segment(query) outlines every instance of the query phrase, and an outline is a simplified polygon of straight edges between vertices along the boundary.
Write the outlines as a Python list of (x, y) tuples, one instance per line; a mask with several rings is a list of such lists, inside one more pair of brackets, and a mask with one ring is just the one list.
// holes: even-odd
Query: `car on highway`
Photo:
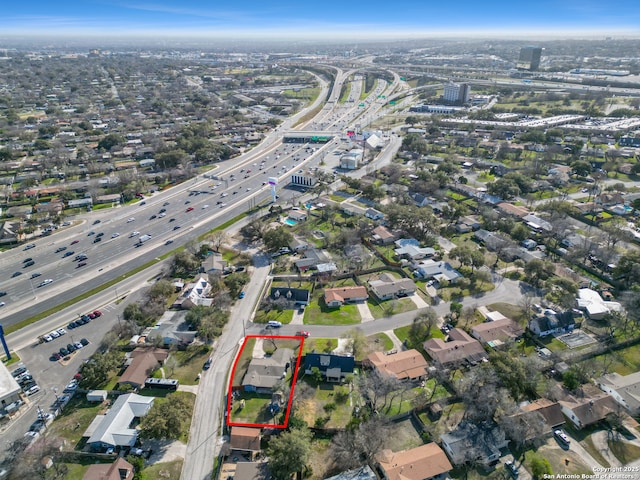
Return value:
[(79, 243), (79, 240), (75, 240), (71, 242), (70, 245), (73, 245)]
[(23, 274), (22, 273), (21, 271), (17, 271), (13, 273), (11, 277), (14, 278)]
[(226, 207), (226, 203), (222, 202), (220, 204), (220, 208), (222, 208)]
[(102, 238), (100, 237), (96, 237), (93, 241), (93, 243), (97, 243), (101, 242)]
[(127, 221), (127, 223), (130, 223), (136, 220), (135, 219), (134, 217), (130, 217)]
[(97, 234), (96, 237), (99, 238), (103, 236), (104, 236), (104, 232), (101, 232)]
[(221, 194), (221, 197), (225, 197), (228, 196), (228, 193), (225, 192)]
[(119, 237), (121, 235), (117, 232), (116, 232), (112, 234), (111, 237), (112, 239), (115, 238)]
[(74, 257), (74, 260), (79, 261), (86, 260), (88, 258), (86, 254), (79, 254)]
[(164, 212), (160, 213), (158, 216), (159, 218), (163, 218), (166, 217), (166, 213)]
[(167, 240), (165, 243), (165, 245), (169, 245), (173, 243), (173, 240)]
[(209, 206), (210, 205), (206, 204), (202, 206), (202, 209), (205, 209), (209, 207)]
[(62, 258), (65, 258), (73, 255), (76, 253), (73, 251), (68, 251), (63, 254)]
[(66, 246), (62, 246), (58, 248), (55, 251), (55, 253), (59, 253), (66, 250), (67, 248)]
[(101, 221), (100, 219), (96, 219), (93, 223), (93, 225), (96, 225), (102, 222)]
[(191, 203), (190, 199), (189, 201), (188, 199), (186, 202), (185, 200), (185, 205), (187, 205)]
[(241, 291), (238, 296), (239, 299), (241, 299), (245, 298), (246, 294), (246, 292), (245, 291)]
[(2, 307), (6, 306), (6, 303), (4, 302), (0, 302), (0, 307)]
[(32, 273), (32, 274), (30, 278), (33, 279), (41, 276), (41, 273), (37, 272), (36, 272)]
[(175, 221), (175, 218), (170, 218), (169, 220), (169, 224), (170, 223)]
[(133, 231), (129, 236), (129, 238), (133, 238), (133, 237), (141, 235), (139, 231)]
[(149, 219), (150, 220), (152, 220), (158, 217), (154, 214), (155, 215), (151, 215)]
[(36, 245), (32, 243), (33, 244), (29, 244), (24, 247), (23, 250), (29, 250), (36, 247)]
[(87, 262), (81, 262), (77, 264), (76, 268), (80, 268), (86, 266), (87, 264)]
[(51, 278), (47, 279), (46, 279), (39, 284), (38, 287), (43, 287), (52, 283), (53, 281), (53, 279), (49, 279)]
[(310, 337), (310, 332), (302, 330), (301, 331), (297, 331), (295, 335), (298, 336), (302, 336), (306, 338)]
[(90, 236), (95, 235), (95, 231), (92, 231), (88, 232), (87, 236)]
[(7, 294), (7, 292), (5, 291), (0, 291), (0, 297), (6, 296)]
[(173, 229), (174, 231), (179, 229), (182, 228), (178, 225), (174, 226)]
[(190, 212), (194, 210), (194, 208), (192, 207), (188, 207), (186, 210), (186, 212)]
[(23, 264), (23, 268), (26, 268), (34, 265), (36, 261), (30, 260), (28, 261), (27, 261)]
[(167, 201), (163, 203), (163, 206), (166, 206), (170, 204), (170, 203), (171, 202)]

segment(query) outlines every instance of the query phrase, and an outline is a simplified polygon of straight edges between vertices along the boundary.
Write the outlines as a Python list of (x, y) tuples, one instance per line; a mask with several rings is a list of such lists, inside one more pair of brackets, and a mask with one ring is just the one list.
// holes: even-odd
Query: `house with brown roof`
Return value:
[(517, 206), (507, 202), (500, 202), (496, 207), (500, 213), (511, 216), (519, 218), (523, 218), (530, 213), (525, 207)]
[(326, 288), (324, 291), (324, 301), (327, 306), (333, 308), (342, 306), (345, 303), (352, 303), (364, 301), (368, 300), (368, 293), (365, 286), (352, 286), (350, 287)]
[(388, 245), (392, 243), (396, 240), (396, 235), (384, 226), (380, 225), (375, 228), (372, 232), (372, 237), (373, 242), (382, 245)]
[(472, 327), (471, 334), (474, 338), (484, 344), (489, 344), (492, 346), (497, 346), (503, 343), (511, 342), (524, 334), (524, 329), (519, 326), (516, 322), (508, 318), (504, 318), (493, 321), (485, 322)]
[(127, 368), (120, 377), (117, 385), (128, 384), (135, 388), (139, 388), (144, 386), (145, 380), (152, 375), (153, 371), (164, 363), (169, 354), (168, 350), (157, 348), (149, 348), (139, 347), (130, 352), (127, 362)]
[(469, 364), (474, 365), (478, 362), (485, 360), (488, 356), (481, 344), (476, 340), (470, 336), (463, 330), (458, 328), (453, 328), (449, 333), (448, 341), (446, 342), (439, 338), (433, 338), (426, 341), (423, 345), (425, 350), (429, 355), (438, 365), (446, 368), (455, 367), (464, 364)]
[(390, 376), (400, 380), (413, 380), (426, 378), (428, 374), (428, 366), (426, 360), (420, 352), (414, 349), (402, 351), (396, 353), (386, 354), (382, 352), (373, 352), (367, 358), (365, 363), (372, 367), (381, 375)]
[(243, 452), (249, 452), (252, 459), (256, 453), (260, 451), (261, 432), (261, 428), (239, 427), (235, 426), (231, 428), (230, 445), (231, 450), (235, 450)]
[(614, 398), (603, 392), (595, 393), (591, 395), (588, 394), (580, 398), (572, 396), (558, 402), (565, 417), (570, 420), (573, 425), (579, 429), (595, 424), (605, 419), (608, 414), (620, 412), (621, 408), (617, 403)]
[(388, 450), (383, 450), (374, 456), (383, 479), (388, 480), (437, 480), (447, 478), (447, 473), (453, 468), (443, 450), (435, 443), (431, 442), (412, 449), (395, 452)]
[(545, 398), (540, 398), (522, 407), (521, 410), (528, 412), (539, 412), (544, 418), (547, 425), (551, 430), (565, 423), (565, 421), (560, 404)]
[(118, 457), (112, 464), (94, 464), (90, 465), (82, 478), (84, 480), (129, 480), (133, 479), (135, 472), (134, 466), (121, 457)]

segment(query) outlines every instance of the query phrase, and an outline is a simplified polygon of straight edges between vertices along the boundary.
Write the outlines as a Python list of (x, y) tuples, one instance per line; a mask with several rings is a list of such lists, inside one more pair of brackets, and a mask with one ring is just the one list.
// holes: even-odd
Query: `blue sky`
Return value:
[(221, 36), (232, 34), (260, 37), (304, 37), (325, 36), (409, 37), (442, 34), (482, 34), (488, 36), (546, 34), (553, 36), (619, 34), (640, 36), (640, 7), (637, 0), (513, 0), (507, 1), (447, 0), (397, 1), (368, 0), (364, 2), (289, 0), (274, 2), (254, 0), (237, 1), (99, 0), (35, 0), (22, 2), (9, 0), (3, 6), (0, 18), (0, 34), (50, 33), (73, 34), (147, 34)]

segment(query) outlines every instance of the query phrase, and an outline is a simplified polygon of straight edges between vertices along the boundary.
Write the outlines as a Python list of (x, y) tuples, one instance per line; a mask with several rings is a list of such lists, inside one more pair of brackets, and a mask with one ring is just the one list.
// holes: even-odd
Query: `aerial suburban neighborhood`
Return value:
[(536, 45), (505, 39), (445, 40), (387, 42), (243, 47), (97, 45), (0, 42), (0, 333), (3, 360), (0, 369), (0, 479), (227, 479), (426, 480), (463, 479), (640, 478), (640, 61), (638, 40), (538, 41)]

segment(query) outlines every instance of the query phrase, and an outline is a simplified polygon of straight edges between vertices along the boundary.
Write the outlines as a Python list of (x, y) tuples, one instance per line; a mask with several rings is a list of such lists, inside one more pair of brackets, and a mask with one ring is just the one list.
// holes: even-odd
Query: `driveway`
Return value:
[(374, 320), (374, 318), (370, 311), (369, 307), (367, 302), (359, 302), (355, 305), (357, 305), (358, 311), (361, 317), (361, 321), (362, 323), (372, 321)]
[(430, 305), (421, 297), (417, 292), (409, 296), (409, 297), (414, 303), (418, 309), (422, 308), (426, 308)]

